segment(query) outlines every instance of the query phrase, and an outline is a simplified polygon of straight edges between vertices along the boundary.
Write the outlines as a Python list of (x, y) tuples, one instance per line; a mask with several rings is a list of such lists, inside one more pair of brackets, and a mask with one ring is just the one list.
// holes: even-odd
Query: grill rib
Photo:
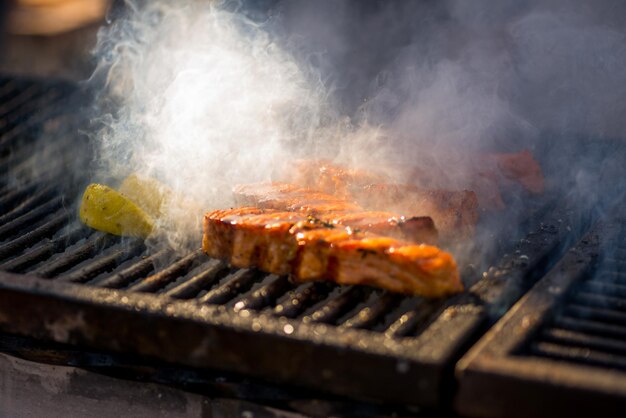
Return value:
[(53, 97), (53, 99), (46, 103), (46, 111), (32, 113), (24, 117), (24, 120), (20, 123), (11, 127), (0, 135), (0, 147), (7, 147), (9, 143), (19, 137), (24, 138), (28, 138), (27, 131), (34, 129), (35, 126), (39, 126), (51, 118), (61, 110), (54, 110), (54, 103), (61, 98), (61, 95), (57, 95)]
[(4, 260), (12, 255), (16, 255), (25, 249), (33, 245), (43, 239), (51, 236), (66, 224), (70, 216), (67, 212), (62, 210), (58, 213), (49, 221), (35, 229), (11, 241), (0, 246), (0, 260)]
[(34, 85), (32, 85), (25, 88), (9, 99), (4, 101), (0, 110), (0, 130), (4, 128), (7, 124), (6, 120), (10, 118), (11, 114), (26, 108), (27, 109), (31, 107), (28, 105), (37, 94), (41, 94), (41, 89)]
[(626, 326), (626, 313), (623, 313), (601, 308), (592, 308), (574, 305), (570, 305), (565, 310), (565, 315), (576, 318), (596, 320), (606, 323)]
[(610, 338), (586, 335), (581, 333), (560, 329), (549, 329), (542, 332), (541, 338), (545, 341), (553, 343), (575, 347), (592, 349), (610, 353), (614, 353), (622, 356), (626, 356), (626, 342)]
[(373, 303), (359, 311), (356, 315), (346, 321), (343, 326), (350, 328), (371, 328), (385, 315), (395, 308), (399, 304), (400, 296), (386, 292), (381, 296), (376, 298)]
[(60, 208), (64, 199), (60, 195), (46, 202), (40, 206), (0, 226), (0, 239), (4, 239), (34, 223), (45, 218), (46, 215)]
[(286, 299), (275, 306), (273, 313), (276, 315), (283, 316), (289, 318), (295, 318), (311, 306), (325, 298), (336, 285), (328, 283), (317, 282), (315, 283), (308, 283), (301, 285), (293, 291), (288, 293)]
[(216, 304), (224, 304), (236, 297), (240, 293), (250, 288), (258, 278), (261, 273), (255, 270), (247, 269), (241, 269), (230, 275), (225, 278), (223, 283), (203, 296), (199, 298), (199, 303)]
[(416, 304), (412, 309), (402, 315), (387, 328), (386, 335), (390, 337), (397, 338), (406, 337), (414, 334), (417, 329), (438, 307), (438, 301), (428, 301), (424, 299), (417, 299)]
[(615, 368), (626, 369), (626, 359), (621, 356), (600, 352), (586, 348), (578, 348), (566, 347), (556, 344), (544, 342), (532, 344), (530, 348), (531, 353), (538, 356), (570, 361), (598, 366), (608, 368)]
[(0, 198), (0, 212), (5, 213), (11, 211), (18, 201), (26, 196), (33, 194), (38, 186), (35, 182), (28, 185), (24, 185), (23, 187), (15, 188), (9, 191), (5, 195)]
[(329, 324), (334, 323), (343, 315), (356, 306), (360, 302), (362, 301), (363, 297), (370, 293), (371, 289), (366, 289), (356, 286), (352, 286), (323, 304), (322, 306), (303, 319), (307, 321), (325, 323)]
[(603, 323), (585, 319), (575, 319), (559, 316), (554, 320), (554, 325), (560, 328), (583, 332), (593, 335), (604, 336), (604, 335), (613, 336), (617, 338), (626, 339), (626, 327), (616, 325), (606, 324)]
[(626, 286), (624, 285), (602, 282), (590, 281), (585, 283), (581, 286), (581, 290), (586, 292), (604, 295), (611, 295), (617, 297), (626, 298)]
[(601, 295), (583, 292), (580, 292), (573, 296), (573, 301), (578, 305), (599, 308), (606, 308), (614, 310), (626, 312), (626, 299), (609, 296), (605, 295)]
[(141, 240), (135, 240), (130, 243), (122, 243), (116, 246), (121, 247), (110, 254), (96, 258), (86, 266), (68, 274), (58, 277), (57, 280), (78, 283), (84, 283), (92, 279), (100, 274), (113, 269), (118, 266), (123, 262), (131, 258), (140, 254), (145, 248)]
[(212, 285), (221, 279), (222, 276), (228, 271), (226, 263), (218, 260), (212, 260), (207, 263), (205, 268), (199, 273), (182, 283), (165, 292), (165, 295), (173, 298), (186, 299), (192, 298), (205, 288)]
[(293, 284), (289, 281), (288, 276), (281, 276), (269, 275), (270, 282), (256, 290), (249, 295), (244, 297), (235, 304), (235, 309), (238, 310), (245, 309), (258, 310), (268, 306), (274, 305), (275, 301), (291, 288), (293, 288)]
[(155, 292), (169, 283), (174, 281), (179, 277), (185, 274), (206, 257), (201, 250), (196, 250), (171, 265), (165, 269), (129, 287), (129, 291), (144, 292)]
[(33, 271), (32, 273), (43, 278), (51, 278), (60, 274), (68, 270), (83, 261), (93, 256), (114, 241), (114, 237), (100, 233), (96, 233), (84, 243), (68, 252), (65, 253), (57, 259), (48, 263)]
[(121, 288), (153, 271), (154, 271), (156, 261), (163, 258), (166, 258), (169, 254), (169, 250), (161, 250), (161, 251), (141, 259), (135, 263), (121, 271), (103, 279), (98, 281), (97, 285), (102, 287), (111, 288)]
[(63, 236), (48, 242), (5, 263), (0, 266), (0, 270), (4, 270), (14, 272), (22, 272), (39, 262), (44, 260), (50, 257), (54, 254), (65, 249), (67, 246), (72, 245), (79, 240), (86, 237), (90, 231), (81, 225), (79, 225)]
[(32, 210), (44, 202), (51, 197), (55, 190), (55, 188), (48, 186), (30, 196), (25, 200), (17, 206), (0, 217), (0, 225), (4, 225), (9, 222), (23, 215)]

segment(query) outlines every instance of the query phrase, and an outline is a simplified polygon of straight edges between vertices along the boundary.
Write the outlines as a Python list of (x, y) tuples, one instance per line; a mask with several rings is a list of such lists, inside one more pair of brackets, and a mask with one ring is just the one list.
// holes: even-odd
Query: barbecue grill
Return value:
[[(525, 393), (553, 398), (543, 389), (546, 385), (571, 400), (580, 392), (594, 399), (612, 399), (606, 410), (625, 401), (621, 389), (607, 390), (606, 383), (624, 379), (622, 314), (621, 249), (599, 262), (591, 255), (599, 253), (596, 237), (605, 237), (605, 227), (597, 227), (544, 278), (540, 279), (595, 219), (593, 208), (602, 207), (602, 201), (571, 205), (561, 196), (551, 194), (533, 203), (518, 229), (522, 231), (516, 239), (501, 245), (484, 273), (466, 265), (461, 274), (470, 291), (444, 301), (402, 296), (362, 286), (341, 286), (325, 283), (294, 284), (288, 279), (250, 269), (234, 269), (197, 251), (176, 257), (167, 248), (151, 253), (140, 240), (115, 237), (88, 229), (77, 221), (76, 202), (88, 179), (77, 176), (88, 172), (90, 145), (87, 137), (76, 134), (85, 126), (70, 111), (87, 103), (88, 94), (70, 83), (0, 77), (0, 152), (2, 176), (0, 191), (0, 322), (4, 351), (32, 359), (32, 345), (63, 354), (59, 358), (106, 373), (128, 375), (139, 363), (166, 364), (200, 375), (214, 373), (250, 377), (266, 385), (325, 397), (377, 404), (410, 405), (435, 410), (451, 410), (453, 403), (462, 414), (495, 416), (512, 413), (506, 402)], [(495, 322), (540, 278), (539, 284), (500, 322)], [(555, 404), (550, 413), (573, 411), (565, 401)], [(116, 358), (115, 367), (102, 367), (101, 357)], [(584, 386), (571, 391), (572, 383), (591, 376)], [(538, 397), (527, 409), (536, 413), (541, 403)], [(617, 217), (611, 230), (622, 231), (622, 219)], [(201, 392), (215, 386), (205, 382), (194, 389)], [(579, 281), (595, 265), (593, 279)], [(75, 355), (79, 352), (107, 353), (100, 356)], [(546, 380), (545, 364), (555, 372)], [(180, 386), (180, 379), (170, 378), (167, 383)], [(494, 322), (495, 326), (467, 351)], [(156, 374), (143, 373), (143, 379), (152, 380)], [(552, 306), (566, 294), (558, 310)]]

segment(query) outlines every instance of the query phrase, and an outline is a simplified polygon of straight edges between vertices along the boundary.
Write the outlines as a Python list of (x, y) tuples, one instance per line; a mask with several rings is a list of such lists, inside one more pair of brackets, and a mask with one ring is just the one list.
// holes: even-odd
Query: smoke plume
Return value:
[[(602, 151), (581, 155), (575, 136), (597, 144), (603, 138), (626, 137), (626, 71), (626, 7), (616, 0), (582, 4), (564, 0), (542, 1), (396, 1), (378, 2), (301, 0), (254, 3), (239, 2), (165, 1), (142, 2), (127, 0), (124, 15), (101, 30), (95, 54), (99, 64), (91, 82), (102, 86), (97, 108), (100, 178), (121, 179), (132, 171), (154, 177), (208, 209), (232, 205), (230, 190), (234, 184), (270, 180), (286, 161), (297, 157), (328, 158), (359, 167), (389, 170), (404, 181), (408, 175), (402, 167), (421, 166), (444, 175), (436, 188), (469, 189), (477, 160), (467, 157), (483, 153), (532, 151), (548, 177), (549, 192), (566, 188), (575, 197), (602, 194), (593, 178)], [(507, 204), (518, 207), (526, 200), (518, 196)], [(623, 157), (623, 151), (613, 154), (613, 160)]]

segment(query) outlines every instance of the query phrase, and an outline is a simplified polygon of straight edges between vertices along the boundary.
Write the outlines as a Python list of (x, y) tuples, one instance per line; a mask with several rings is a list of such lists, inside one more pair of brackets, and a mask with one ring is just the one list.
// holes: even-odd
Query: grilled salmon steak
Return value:
[(255, 267), (267, 272), (278, 274), (290, 274), (295, 281), (329, 280), (341, 284), (364, 284), (379, 287), (395, 292), (432, 297), (439, 297), (460, 292), (463, 288), (455, 261), (451, 255), (433, 246), (422, 244), (418, 245), (403, 241), (324, 222), (299, 212), (283, 212), (270, 209), (252, 208), (211, 211), (205, 215), (204, 224), (203, 251), (212, 257), (228, 260), (234, 266), (244, 268)]
[(371, 184), (354, 193), (358, 203), (368, 208), (375, 209), (387, 209), (403, 215), (417, 212), (427, 214), (431, 216), (439, 232), (440, 238), (444, 241), (455, 241), (473, 238), (478, 220), (478, 200), (476, 194), (472, 191), (425, 190), (411, 185), (387, 184)]
[(362, 170), (346, 169), (325, 160), (306, 160), (295, 162), (293, 178), (295, 183), (352, 201), (369, 210), (389, 210), (407, 217), (417, 214), (427, 215), (432, 218), (441, 238), (445, 240), (467, 239), (473, 237), (478, 218), (478, 200), (475, 192), (466, 190), (427, 189), (410, 184), (392, 184), (387, 177)]
[[(542, 194), (544, 190), (544, 178), (541, 167), (530, 151), (525, 150), (515, 153), (497, 153), (468, 155), (465, 159), (466, 166), (459, 172), (465, 172), (464, 181), (451, 177), (439, 159), (434, 159), (430, 162), (423, 161), (417, 165), (397, 165), (392, 169), (399, 177), (401, 183), (416, 187), (421, 193), (420, 201), (432, 207), (441, 207), (447, 205), (446, 201), (453, 201), (461, 204), (460, 213), (462, 219), (470, 219), (476, 211), (467, 209), (473, 205), (474, 197), (469, 195), (467, 190), (456, 190), (441, 189), (447, 185), (455, 184), (476, 194), (479, 207), (486, 210), (503, 210), (506, 206), (501, 193), (505, 190), (510, 189), (513, 184), (518, 184), (526, 191), (532, 194)], [(287, 178), (297, 184), (347, 198), (357, 198), (362, 189), (373, 184), (396, 184), (396, 181), (383, 174), (343, 167), (328, 160), (302, 160), (294, 162)], [(380, 166), (379, 171), (389, 171), (389, 167)], [(454, 224), (447, 217), (443, 223)], [(435, 218), (435, 222), (439, 228), (439, 223)]]
[(363, 209), (356, 203), (331, 195), (296, 186), (288, 183), (259, 183), (235, 186), (234, 193), (236, 202), (241, 206), (254, 206), (265, 209), (274, 209), (284, 211), (295, 211), (310, 215), (322, 221), (336, 225), (348, 226), (355, 229), (393, 237), (417, 243), (436, 243), (438, 239), (438, 233), (432, 218), (425, 216), (403, 216), (393, 213), (381, 211), (367, 211)]
[(320, 190), (327, 193), (345, 198), (351, 198), (353, 189), (363, 187), (373, 183), (384, 183), (390, 181), (388, 177), (381, 174), (374, 173), (363, 170), (346, 168), (339, 165), (335, 164), (328, 160), (299, 160), (294, 163), (293, 169), (290, 173), (292, 181), (296, 184), (313, 189)]

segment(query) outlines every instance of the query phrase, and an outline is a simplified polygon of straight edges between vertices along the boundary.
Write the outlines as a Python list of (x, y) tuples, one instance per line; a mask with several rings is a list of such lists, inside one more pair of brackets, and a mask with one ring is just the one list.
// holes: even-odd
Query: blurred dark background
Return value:
[(81, 80), (89, 77), (92, 67), (90, 51), (96, 41), (98, 27), (102, 24), (110, 4), (109, 0), (6, 0), (0, 2), (0, 72), (4, 73)]

